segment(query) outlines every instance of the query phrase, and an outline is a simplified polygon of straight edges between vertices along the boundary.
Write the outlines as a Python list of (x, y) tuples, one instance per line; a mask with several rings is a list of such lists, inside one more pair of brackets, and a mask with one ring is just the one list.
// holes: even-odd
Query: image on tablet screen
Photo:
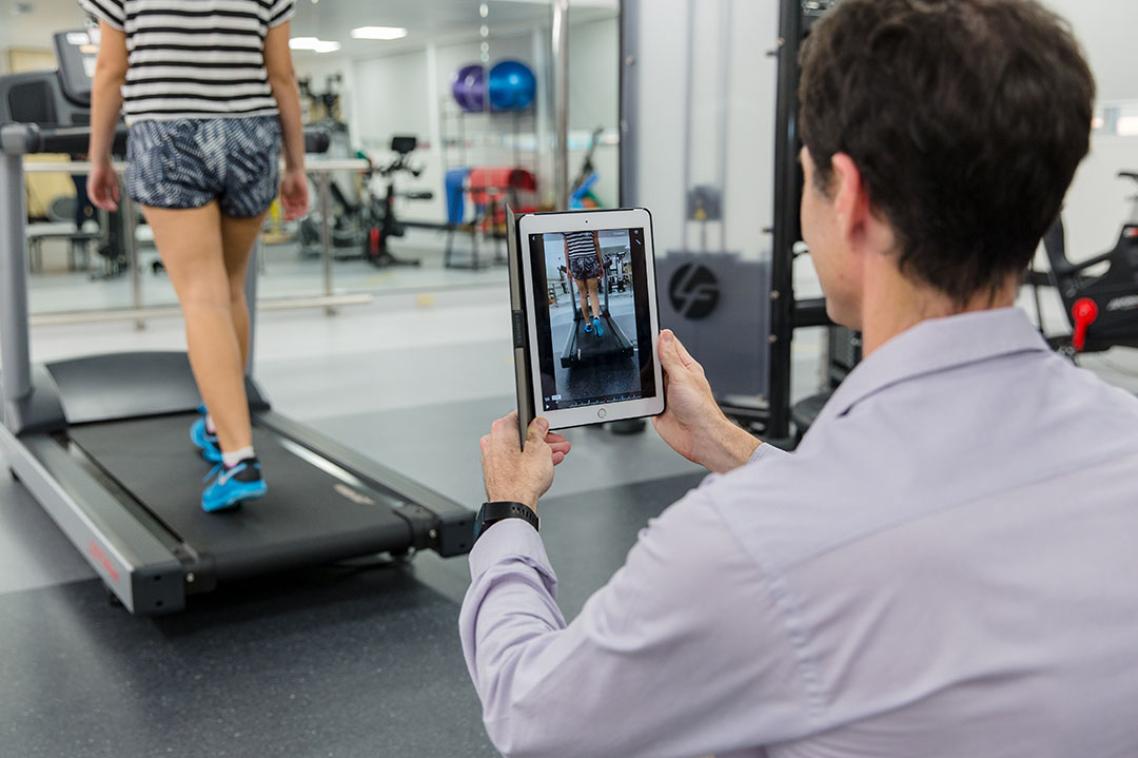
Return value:
[(529, 245), (534, 281), (534, 308), (542, 386), (535, 392), (537, 404), (542, 412), (655, 397), (657, 391), (653, 369), (651, 325), (643, 228), (558, 233), (530, 234)]

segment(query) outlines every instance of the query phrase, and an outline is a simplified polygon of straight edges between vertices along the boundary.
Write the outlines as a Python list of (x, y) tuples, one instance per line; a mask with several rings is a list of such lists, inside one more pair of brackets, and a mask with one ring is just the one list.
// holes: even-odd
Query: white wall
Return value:
[[(773, 166), (776, 65), (766, 52), (774, 48), (778, 32), (776, 3), (745, 0), (700, 0), (694, 26), (693, 96), (689, 109), (684, 101), (686, 71), (689, 64), (687, 49), (687, 0), (628, 0), (640, 3), (639, 55), (636, 63), (639, 91), (637, 139), (639, 197), (631, 200), (652, 210), (658, 256), (672, 250), (699, 250), (702, 246), (701, 230), (696, 222), (685, 223), (684, 152), (691, 150), (691, 185), (718, 183), (719, 149), (725, 138), (727, 149), (727, 169), (723, 184), (726, 222), (725, 238), (721, 237), (720, 224), (708, 224), (708, 250), (740, 252), (749, 259), (770, 255), (771, 238), (761, 231), (773, 223)], [(719, 75), (720, 15), (730, 9), (729, 78), (725, 84)], [(685, 129), (690, 115), (691, 140), (685, 145)]]
[(1134, 58), (1135, 34), (1138, 29), (1138, 3), (1133, 0), (1043, 0), (1044, 4), (1068, 20), (1082, 45), (1097, 79), (1100, 101), (1125, 100), (1138, 100), (1138, 66)]

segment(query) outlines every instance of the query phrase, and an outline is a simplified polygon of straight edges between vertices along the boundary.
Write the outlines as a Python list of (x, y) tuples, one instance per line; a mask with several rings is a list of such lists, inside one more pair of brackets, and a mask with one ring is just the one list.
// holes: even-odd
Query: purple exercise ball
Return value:
[(455, 74), (452, 85), (452, 94), (460, 107), (466, 112), (480, 112), (485, 110), (486, 100), (486, 70), (481, 64), (470, 64), (460, 68)]

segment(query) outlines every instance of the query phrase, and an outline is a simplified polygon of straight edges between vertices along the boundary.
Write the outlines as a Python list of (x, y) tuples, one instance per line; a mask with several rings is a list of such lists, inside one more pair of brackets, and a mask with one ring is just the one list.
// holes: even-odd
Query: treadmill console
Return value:
[(97, 41), (90, 32), (84, 30), (57, 32), (54, 36), (54, 44), (58, 65), (58, 78), (62, 94), (72, 106), (82, 109), (90, 109), (92, 85), (98, 50)]

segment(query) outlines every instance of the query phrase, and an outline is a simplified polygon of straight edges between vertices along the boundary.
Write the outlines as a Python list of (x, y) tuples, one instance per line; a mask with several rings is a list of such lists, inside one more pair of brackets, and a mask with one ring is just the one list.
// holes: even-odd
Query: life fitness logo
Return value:
[(686, 263), (676, 270), (671, 279), (669, 287), (669, 296), (673, 309), (679, 314), (687, 319), (698, 320), (706, 318), (713, 313), (719, 303), (720, 291), (717, 279), (711, 270), (702, 264)]

